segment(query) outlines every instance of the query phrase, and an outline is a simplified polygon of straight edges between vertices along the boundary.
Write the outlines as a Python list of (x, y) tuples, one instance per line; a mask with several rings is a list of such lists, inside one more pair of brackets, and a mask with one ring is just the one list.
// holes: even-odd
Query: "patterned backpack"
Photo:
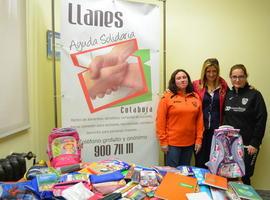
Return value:
[(214, 133), (211, 146), (210, 160), (206, 164), (211, 172), (211, 173), (219, 175), (224, 177), (231, 178), (235, 178), (244, 176), (245, 172), (245, 167), (243, 158), (244, 154), (244, 148), (242, 138), (239, 133), (240, 129), (235, 129), (231, 126), (224, 125), (215, 130)]
[(47, 152), (52, 167), (60, 167), (70, 165), (77, 164), (81, 162), (81, 146), (79, 135), (77, 131), (75, 129), (71, 128), (54, 128), (50, 134), (48, 138), (48, 147)]

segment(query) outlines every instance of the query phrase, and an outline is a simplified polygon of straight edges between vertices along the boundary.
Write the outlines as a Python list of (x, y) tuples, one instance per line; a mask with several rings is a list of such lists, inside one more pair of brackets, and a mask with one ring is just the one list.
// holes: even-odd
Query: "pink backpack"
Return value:
[(48, 147), (47, 152), (52, 167), (60, 167), (70, 165), (77, 164), (81, 162), (81, 144), (78, 132), (74, 129), (72, 128), (54, 128), (48, 137)]

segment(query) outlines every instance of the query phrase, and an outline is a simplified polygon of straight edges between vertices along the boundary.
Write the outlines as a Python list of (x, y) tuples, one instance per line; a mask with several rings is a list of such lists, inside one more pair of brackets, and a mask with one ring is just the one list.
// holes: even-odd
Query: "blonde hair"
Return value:
[(200, 86), (201, 89), (205, 87), (207, 85), (206, 74), (207, 68), (213, 66), (211, 67), (215, 67), (217, 71), (217, 80), (216, 78), (214, 85), (215, 85), (215, 89), (219, 84), (219, 75), (220, 71), (219, 64), (218, 60), (215, 58), (209, 58), (205, 60), (202, 67), (201, 74), (201, 79), (200, 77), (201, 81)]

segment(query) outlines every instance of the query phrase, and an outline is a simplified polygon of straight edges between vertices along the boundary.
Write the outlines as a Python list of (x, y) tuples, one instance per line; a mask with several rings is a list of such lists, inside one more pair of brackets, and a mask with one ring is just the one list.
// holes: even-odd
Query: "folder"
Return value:
[(197, 179), (192, 177), (185, 176), (177, 173), (169, 172), (164, 176), (164, 177), (161, 183), (157, 188), (155, 192), (155, 197), (156, 197), (167, 200), (187, 200), (186, 193), (194, 193), (196, 189), (197, 185)]

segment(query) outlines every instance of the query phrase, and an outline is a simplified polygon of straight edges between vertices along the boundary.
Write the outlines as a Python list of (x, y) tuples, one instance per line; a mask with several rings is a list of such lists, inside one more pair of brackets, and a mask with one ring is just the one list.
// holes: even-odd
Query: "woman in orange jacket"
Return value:
[(194, 150), (197, 154), (200, 151), (203, 135), (204, 128), (203, 123), (202, 105), (199, 96), (193, 90), (192, 83), (189, 75), (184, 69), (178, 69), (173, 72), (169, 81), (168, 89), (161, 98), (158, 106), (156, 122), (156, 130), (161, 149), (166, 155), (166, 165), (173, 167), (176, 167), (180, 165), (190, 165), (191, 158)]

